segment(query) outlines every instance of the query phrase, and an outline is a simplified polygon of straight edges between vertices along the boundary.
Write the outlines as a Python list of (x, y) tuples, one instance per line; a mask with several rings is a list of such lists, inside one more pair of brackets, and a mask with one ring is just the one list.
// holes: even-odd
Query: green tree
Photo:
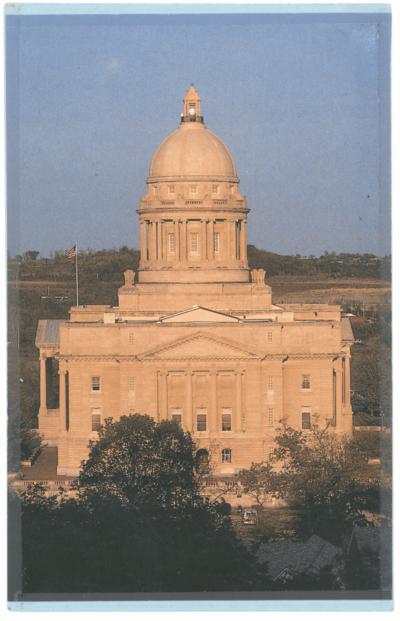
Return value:
[(270, 462), (263, 462), (261, 463), (252, 463), (251, 468), (241, 470), (237, 479), (236, 490), (241, 493), (248, 495), (253, 498), (256, 504), (261, 508), (270, 500), (271, 496), (276, 496), (277, 484), (276, 475), (273, 469), (273, 464)]
[(364, 513), (371, 495), (371, 485), (363, 480), (362, 474), (366, 467), (367, 455), (358, 444), (349, 439), (338, 437), (326, 427), (321, 429), (315, 424), (309, 432), (295, 430), (284, 423), (275, 439), (277, 447), (269, 463), (253, 465), (250, 471), (242, 471), (239, 475), (239, 481), (243, 481), (249, 493), (260, 495), (271, 495), (284, 500), (298, 509), (298, 519), (297, 530), (299, 535), (306, 537), (315, 532), (328, 539), (338, 541), (346, 527), (365, 520)]
[(108, 420), (99, 434), (99, 440), (91, 445), (89, 455), (76, 482), (76, 498), (60, 495), (58, 500), (44, 498), (42, 490), (32, 489), (25, 493), (22, 500), (25, 591), (93, 592), (208, 591), (250, 590), (265, 585), (265, 578), (258, 575), (255, 564), (250, 554), (236, 537), (223, 503), (208, 502), (199, 495), (196, 473), (195, 447), (191, 437), (172, 422), (157, 423), (147, 416), (133, 415), (114, 422)]

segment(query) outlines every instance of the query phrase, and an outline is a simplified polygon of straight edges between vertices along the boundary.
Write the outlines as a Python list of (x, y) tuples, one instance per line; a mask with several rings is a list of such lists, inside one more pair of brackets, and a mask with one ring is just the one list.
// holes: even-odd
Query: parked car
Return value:
[(245, 510), (244, 509), (242, 521), (243, 519), (243, 524), (250, 525), (256, 525), (258, 516), (257, 515), (257, 511), (253, 509), (251, 510)]

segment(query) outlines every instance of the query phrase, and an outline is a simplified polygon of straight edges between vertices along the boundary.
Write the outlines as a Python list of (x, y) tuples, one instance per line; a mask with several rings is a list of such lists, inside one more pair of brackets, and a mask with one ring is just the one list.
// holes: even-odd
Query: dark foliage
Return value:
[(84, 464), (76, 485), (77, 497), (46, 498), (41, 488), (35, 487), (25, 493), (22, 500), (24, 592), (143, 592), (251, 590), (265, 584), (265, 578), (260, 578), (250, 555), (235, 536), (223, 505), (207, 502), (198, 495), (193, 442), (189, 436), (172, 423), (156, 423), (148, 417), (133, 415), (115, 423), (108, 421), (100, 434), (99, 442), (92, 445), (89, 458)]

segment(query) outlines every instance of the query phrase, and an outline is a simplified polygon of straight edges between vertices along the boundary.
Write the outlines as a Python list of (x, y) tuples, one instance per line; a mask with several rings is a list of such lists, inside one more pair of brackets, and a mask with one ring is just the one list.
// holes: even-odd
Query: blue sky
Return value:
[(149, 160), (157, 145), (178, 123), (183, 93), (193, 81), (201, 94), (206, 125), (225, 141), (235, 158), (243, 192), (250, 208), (248, 242), (278, 253), (320, 254), (327, 250), (384, 254), (389, 251), (388, 181), (388, 16), (360, 15), (329, 15), (287, 16), (253, 15), (7, 17), (8, 226), (10, 254), (36, 248), (43, 254), (70, 247), (77, 238), (80, 248), (138, 247), (137, 207), (144, 190)]

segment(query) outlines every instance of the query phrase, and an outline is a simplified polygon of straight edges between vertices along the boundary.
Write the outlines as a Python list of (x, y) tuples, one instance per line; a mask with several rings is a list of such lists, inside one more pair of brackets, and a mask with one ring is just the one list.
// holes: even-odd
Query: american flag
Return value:
[(65, 256), (70, 259), (75, 257), (76, 255), (76, 245), (73, 246), (73, 247), (66, 251)]

